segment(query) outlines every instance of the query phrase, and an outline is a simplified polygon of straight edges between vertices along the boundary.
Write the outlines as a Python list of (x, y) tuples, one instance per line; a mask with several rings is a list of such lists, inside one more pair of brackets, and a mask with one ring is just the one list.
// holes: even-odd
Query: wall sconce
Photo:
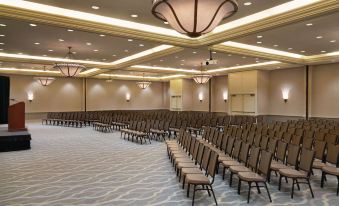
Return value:
[(282, 96), (285, 103), (288, 101), (289, 97), (289, 90), (287, 89), (283, 89), (282, 92)]
[(199, 93), (199, 101), (202, 102), (203, 100), (203, 93)]
[(32, 102), (34, 98), (34, 96), (32, 92), (30, 92), (29, 94), (28, 92), (28, 97), (27, 97), (29, 102)]
[(126, 95), (126, 102), (130, 102), (130, 94), (128, 92)]
[(223, 99), (225, 103), (228, 101), (228, 92), (224, 92), (223, 95)]

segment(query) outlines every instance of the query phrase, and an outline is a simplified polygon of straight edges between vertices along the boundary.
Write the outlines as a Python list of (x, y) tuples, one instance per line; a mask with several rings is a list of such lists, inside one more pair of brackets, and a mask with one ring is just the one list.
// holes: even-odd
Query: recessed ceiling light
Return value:
[(239, 66), (241, 64), (236, 64), (236, 66)]
[(58, 39), (58, 41), (63, 42), (65, 40), (61, 39)]
[(92, 51), (97, 52), (100, 51), (96, 49)]
[(260, 41), (258, 41), (257, 44), (262, 44), (262, 42)]
[(329, 42), (334, 43), (336, 42), (336, 40), (332, 40)]
[(114, 54), (111, 56), (116, 57), (116, 55)]
[(313, 24), (311, 23), (307, 23), (306, 26), (313, 26)]
[(4, 37), (5, 35), (4, 34), (0, 34), (0, 37)]
[(273, 45), (274, 47), (278, 47), (280, 45), (275, 44), (277, 45)]
[(1, 27), (6, 27), (6, 24), (0, 24)]
[(214, 51), (211, 53), (215, 54), (218, 53)]
[(105, 37), (107, 35), (102, 34), (98, 35), (101, 37)]
[(89, 46), (93, 44), (89, 42), (87, 42), (87, 43), (85, 44)]
[(165, 61), (161, 59), (160, 62), (161, 62)]
[(325, 53), (327, 52), (323, 50), (322, 52), (321, 50), (321, 53)]
[(139, 44), (140, 48), (141, 47), (145, 46), (143, 44)]
[(262, 35), (258, 35), (257, 38), (259, 39), (264, 37)]
[(48, 50), (49, 52), (53, 52), (55, 50), (50, 50), (52, 49)]
[(38, 26), (35, 24), (29, 24), (30, 26), (34, 27)]
[(137, 18), (139, 16), (136, 14), (132, 14), (131, 17), (133, 18)]
[(42, 56), (46, 57), (48, 55), (45, 54)]
[(36, 45), (40, 45), (40, 43), (38, 42), (33, 43)]
[(130, 52), (128, 50), (124, 50), (124, 52)]
[(4, 43), (0, 43), (0, 45), (4, 45)]
[(1, 51), (4, 49), (0, 48), (0, 52)]
[(167, 25), (170, 24), (166, 21), (163, 23)]
[(24, 53), (18, 53), (16, 54), (22, 55)]
[(91, 6), (91, 8), (96, 10), (101, 9), (99, 8), (101, 7), (97, 6), (93, 5), (95, 6)]
[(196, 54), (198, 53), (195, 51), (191, 53)]
[(66, 31), (73, 32), (75, 30), (69, 29)]
[(102, 61), (106, 61), (105, 57), (103, 60), (102, 58)]
[(244, 56), (241, 58), (246, 59), (246, 57)]
[(256, 59), (256, 63), (259, 63), (261, 61), (257, 60)]
[(177, 56), (175, 56), (175, 58), (180, 58)]
[(229, 57), (233, 55), (232, 54), (228, 54)]
[(184, 62), (186, 60), (183, 59), (180, 61)]
[(307, 52), (303, 50), (299, 52), (304, 53)]
[(294, 48), (288, 48), (288, 50), (292, 50)]
[(132, 39), (128, 39), (129, 42), (132, 42), (134, 40)]
[(318, 39), (322, 39), (324, 37), (320, 36), (315, 37)]
[(182, 66), (184, 66), (184, 64), (179, 64)]
[(245, 2), (244, 5), (247, 6), (252, 5), (252, 2)]

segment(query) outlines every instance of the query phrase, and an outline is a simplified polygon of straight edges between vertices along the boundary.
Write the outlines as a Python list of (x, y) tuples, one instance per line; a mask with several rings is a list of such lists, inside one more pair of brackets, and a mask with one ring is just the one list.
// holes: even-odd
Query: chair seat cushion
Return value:
[(187, 174), (186, 177), (186, 182), (190, 184), (207, 185), (211, 184), (210, 183), (209, 178), (202, 174)]
[(266, 180), (263, 177), (256, 173), (252, 172), (239, 172), (238, 175), (239, 178), (244, 181), (251, 182), (263, 182)]
[(313, 163), (313, 164), (312, 168), (317, 169), (321, 169), (326, 166), (326, 164), (318, 160), (315, 160)]
[(175, 161), (177, 164), (180, 163), (194, 163), (191, 159), (186, 157), (187, 158), (184, 157), (180, 157), (182, 158), (176, 158)]
[(181, 173), (183, 176), (187, 174), (202, 174), (202, 172), (199, 168), (195, 167), (197, 168), (183, 168), (181, 171)]
[(303, 171), (300, 171), (290, 168), (286, 169), (280, 169), (279, 172), (282, 176), (294, 178), (307, 178), (307, 173)]
[(222, 167), (229, 168), (231, 166), (237, 166), (242, 165), (240, 163), (234, 160), (230, 160), (232, 161), (223, 161), (221, 164), (224, 166)]
[(286, 165), (282, 163), (276, 162), (272, 162), (270, 168), (272, 169), (270, 170), (277, 171), (281, 169), (287, 169), (291, 168)]
[(233, 158), (232, 158), (228, 156), (219, 156), (218, 160), (219, 162), (228, 161), (233, 161)]
[(339, 176), (339, 169), (338, 167), (330, 166), (326, 166), (322, 168), (322, 172), (323, 171), (328, 174)]
[(252, 172), (250, 169), (243, 165), (232, 165), (234, 166), (230, 166), (229, 169), (231, 172), (236, 174), (240, 172)]
[(179, 163), (177, 166), (178, 169), (185, 168), (196, 168), (197, 166), (193, 163)]

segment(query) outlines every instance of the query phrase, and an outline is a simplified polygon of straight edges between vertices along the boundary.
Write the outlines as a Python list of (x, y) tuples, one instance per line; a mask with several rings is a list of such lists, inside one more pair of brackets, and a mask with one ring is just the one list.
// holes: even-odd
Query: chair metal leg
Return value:
[(261, 194), (261, 192), (257, 182), (255, 182), (257, 188), (258, 194)]
[[(212, 185), (209, 185), (210, 188), (215, 202), (216, 204), (217, 205), (218, 205), (215, 195), (214, 191), (213, 190)], [(207, 187), (208, 187), (208, 186), (207, 185)]]
[(185, 178), (186, 176), (184, 174), (183, 178), (183, 182), (182, 189), (186, 188), (185, 187)]
[(229, 182), (231, 188), (232, 186), (232, 182), (233, 176), (233, 172), (231, 172), (230, 175), (230, 181)]
[(313, 199), (314, 197), (314, 195), (310, 182), (308, 178), (307, 181), (312, 197)]
[(296, 183), (299, 191), (300, 191), (300, 187), (297, 179), (296, 178)]
[(269, 190), (268, 189), (266, 182), (264, 182), (265, 187), (267, 191), (270, 202), (272, 202), (272, 201)]
[(321, 182), (321, 188), (323, 188), (324, 184), (325, 175), (327, 175), (323, 172), (322, 171)]
[(279, 183), (278, 190), (280, 191), (281, 190), (281, 186), (282, 176), (280, 175), (279, 179)]
[(337, 182), (338, 180), (337, 189), (337, 197), (339, 194), (339, 176), (337, 176)]
[(222, 177), (224, 181), (225, 177), (225, 172), (226, 168), (224, 166), (223, 169), (223, 177)]
[(292, 188), (291, 195), (292, 200), (293, 199), (294, 191), (295, 178), (294, 180), (293, 178)]
[(250, 195), (251, 190), (251, 186), (252, 182), (248, 182), (248, 194), (247, 203), (249, 203)]
[(194, 185), (193, 192), (192, 206), (194, 206), (194, 202), (196, 189), (196, 185)]
[(188, 185), (187, 192), (187, 197), (189, 197), (190, 188), (190, 184), (188, 183), (187, 187)]
[(238, 193), (240, 196), (241, 184), (241, 179), (239, 177), (238, 186)]

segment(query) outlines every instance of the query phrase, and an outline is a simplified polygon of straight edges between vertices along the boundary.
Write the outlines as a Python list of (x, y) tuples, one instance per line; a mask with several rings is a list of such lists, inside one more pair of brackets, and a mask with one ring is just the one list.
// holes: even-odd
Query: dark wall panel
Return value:
[(0, 77), (0, 124), (7, 124), (8, 118), (9, 96), (10, 90), (10, 81), (9, 77), (1, 76)]

